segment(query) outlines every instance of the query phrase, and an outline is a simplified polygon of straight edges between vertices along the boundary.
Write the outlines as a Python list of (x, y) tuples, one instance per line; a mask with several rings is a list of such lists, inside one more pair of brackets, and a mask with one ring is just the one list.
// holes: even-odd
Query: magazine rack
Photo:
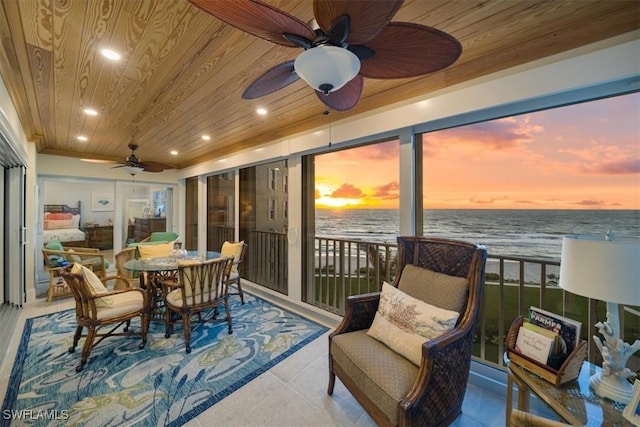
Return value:
[(508, 357), (511, 363), (514, 363), (537, 375), (556, 386), (560, 386), (578, 378), (583, 363), (587, 355), (587, 342), (582, 340), (567, 357), (558, 370), (534, 360), (518, 352), (515, 348), (519, 330), (524, 321), (523, 316), (520, 316), (513, 321), (506, 339)]

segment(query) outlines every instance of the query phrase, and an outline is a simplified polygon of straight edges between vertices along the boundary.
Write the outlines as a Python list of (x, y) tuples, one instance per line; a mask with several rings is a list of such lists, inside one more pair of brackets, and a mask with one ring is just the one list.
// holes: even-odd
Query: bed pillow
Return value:
[(71, 217), (70, 219), (56, 220), (52, 220), (48, 219), (44, 221), (44, 230), (70, 229), (73, 228), (73, 220)]
[(79, 214), (77, 215), (72, 215), (72, 228), (80, 228), (80, 216)]
[(52, 213), (48, 212), (46, 213), (45, 214), (45, 219), (48, 220), (65, 220), (72, 219), (73, 214), (69, 213)]
[(384, 282), (381, 293), (379, 306), (373, 322), (367, 334), (381, 342), (416, 365), (420, 366), (422, 350), (422, 343), (435, 338), (452, 329), (456, 324), (459, 314), (458, 312), (443, 309), (421, 301)]

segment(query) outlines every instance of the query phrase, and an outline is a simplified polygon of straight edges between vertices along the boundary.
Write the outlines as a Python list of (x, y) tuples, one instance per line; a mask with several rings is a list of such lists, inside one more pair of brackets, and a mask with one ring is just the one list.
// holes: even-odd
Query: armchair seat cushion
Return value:
[(405, 358), (396, 353), (384, 344), (367, 335), (367, 329), (334, 336), (332, 343), (332, 355), (337, 364), (342, 367), (356, 385), (359, 390), (367, 390), (367, 397), (391, 420), (398, 420), (398, 406), (413, 384), (418, 375), (418, 367)]
[(97, 307), (97, 318), (101, 320), (117, 317), (128, 314), (137, 312), (142, 309), (144, 304), (143, 291), (137, 290), (133, 290), (125, 292), (119, 293), (100, 298), (109, 305), (106, 307)]

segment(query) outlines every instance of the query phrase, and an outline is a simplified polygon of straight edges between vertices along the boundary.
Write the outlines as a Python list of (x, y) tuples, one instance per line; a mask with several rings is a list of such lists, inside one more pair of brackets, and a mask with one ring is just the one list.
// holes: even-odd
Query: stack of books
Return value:
[(581, 323), (536, 307), (530, 307), (528, 319), (525, 319), (519, 329), (515, 347), (516, 351), (529, 358), (557, 370), (566, 359), (580, 343)]

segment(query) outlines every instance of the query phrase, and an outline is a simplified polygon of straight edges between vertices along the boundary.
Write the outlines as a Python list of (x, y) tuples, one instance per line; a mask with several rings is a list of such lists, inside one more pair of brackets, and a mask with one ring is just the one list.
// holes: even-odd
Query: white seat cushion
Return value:
[(107, 307), (97, 307), (97, 319), (103, 319), (110, 318), (135, 312), (141, 310), (143, 307), (144, 298), (141, 290), (134, 290), (115, 294), (102, 298), (110, 305)]

